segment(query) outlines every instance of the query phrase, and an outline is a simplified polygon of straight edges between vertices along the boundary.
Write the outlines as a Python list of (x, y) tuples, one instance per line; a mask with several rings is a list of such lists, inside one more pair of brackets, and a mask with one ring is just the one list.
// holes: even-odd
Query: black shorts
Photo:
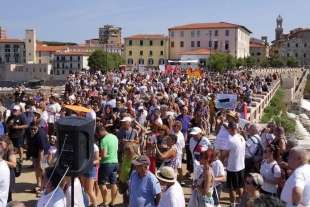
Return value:
[(236, 189), (244, 187), (244, 181), (245, 179), (244, 174), (244, 170), (240, 170), (242, 171), (234, 172), (227, 171), (227, 188), (230, 190), (236, 190)]
[(111, 184), (116, 184), (117, 182), (117, 178), (118, 164), (116, 163), (108, 163), (104, 164), (100, 164), (99, 170), (98, 173), (98, 184), (100, 185), (104, 185), (108, 183)]
[(24, 142), (24, 138), (22, 136), (20, 137), (11, 138), (13, 145), (15, 148), (19, 148), (23, 146)]

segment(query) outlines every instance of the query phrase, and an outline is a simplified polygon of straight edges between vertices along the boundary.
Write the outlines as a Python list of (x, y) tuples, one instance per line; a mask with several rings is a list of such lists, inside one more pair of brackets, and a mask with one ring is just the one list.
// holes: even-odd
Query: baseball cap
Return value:
[(141, 155), (134, 160), (132, 162), (133, 165), (150, 165), (150, 161), (148, 157), (145, 155)]
[(202, 133), (202, 132), (201, 128), (197, 127), (193, 127), (190, 132), (191, 135), (196, 135)]

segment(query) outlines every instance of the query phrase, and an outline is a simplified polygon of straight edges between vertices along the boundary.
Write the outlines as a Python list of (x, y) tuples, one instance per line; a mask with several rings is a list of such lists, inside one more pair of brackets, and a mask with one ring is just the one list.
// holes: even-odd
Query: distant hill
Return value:
[(65, 42), (51, 41), (43, 41), (40, 43), (45, 44), (51, 46), (55, 46), (70, 45), (77, 45), (77, 43), (69, 42)]

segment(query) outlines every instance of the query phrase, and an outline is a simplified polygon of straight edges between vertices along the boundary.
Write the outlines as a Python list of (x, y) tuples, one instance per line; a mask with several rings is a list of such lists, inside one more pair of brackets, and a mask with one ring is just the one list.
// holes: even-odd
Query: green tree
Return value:
[(256, 65), (256, 59), (253, 57), (251, 56), (249, 56), (245, 58), (245, 62), (246, 66), (250, 68)]
[(245, 66), (245, 60), (243, 58), (240, 58), (236, 59), (236, 67), (239, 68), (242, 66)]
[(270, 66), (270, 63), (268, 58), (264, 58), (260, 63), (261, 68), (262, 67), (265, 67), (266, 68)]
[(209, 58), (208, 63), (209, 68), (216, 71), (222, 72), (226, 70), (235, 68), (236, 64), (236, 61), (234, 57), (229, 54), (221, 53), (215, 53)]
[(289, 67), (298, 67), (298, 62), (295, 58), (291, 57), (290, 56), (287, 60), (286, 65)]
[(89, 56), (88, 61), (88, 66), (90, 67), (91, 71), (106, 70), (107, 70), (107, 54), (105, 53), (101, 50), (96, 50)]
[(273, 57), (269, 59), (269, 63), (271, 67), (277, 67), (275, 68), (279, 67), (283, 67), (284, 65), (284, 63), (282, 59), (278, 57)]

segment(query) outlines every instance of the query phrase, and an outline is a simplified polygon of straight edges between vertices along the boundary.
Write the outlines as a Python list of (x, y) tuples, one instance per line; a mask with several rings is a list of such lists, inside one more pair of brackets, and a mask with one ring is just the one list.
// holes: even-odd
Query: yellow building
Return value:
[(168, 38), (163, 35), (134, 35), (125, 38), (125, 48), (124, 53), (126, 61), (127, 66), (132, 67), (141, 66), (152, 67), (156, 67), (162, 64), (164, 64), (168, 57)]

